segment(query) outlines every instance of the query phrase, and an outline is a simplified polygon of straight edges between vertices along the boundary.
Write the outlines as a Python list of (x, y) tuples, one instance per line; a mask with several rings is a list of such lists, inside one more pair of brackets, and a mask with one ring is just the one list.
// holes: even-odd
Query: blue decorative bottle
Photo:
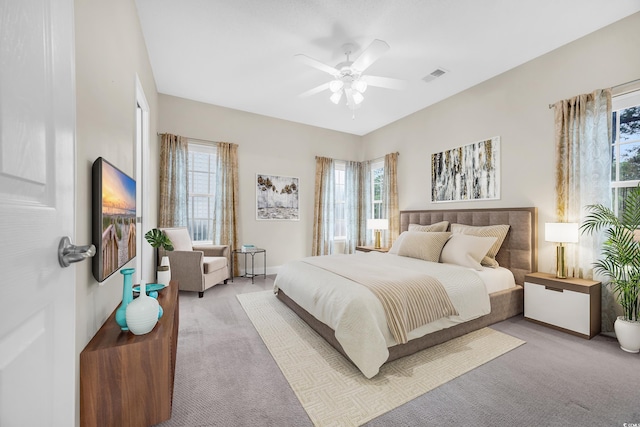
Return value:
[(129, 331), (127, 324), (126, 319), (126, 309), (128, 305), (133, 299), (132, 280), (132, 276), (135, 271), (135, 268), (127, 268), (120, 271), (123, 276), (123, 296), (121, 304), (116, 311), (115, 317), (116, 323), (120, 326), (122, 331)]

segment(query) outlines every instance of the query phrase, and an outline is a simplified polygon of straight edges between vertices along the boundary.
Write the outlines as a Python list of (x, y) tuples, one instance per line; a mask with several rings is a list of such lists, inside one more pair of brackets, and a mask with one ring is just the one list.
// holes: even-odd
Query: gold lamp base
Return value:
[(381, 231), (379, 230), (374, 230), (374, 234), (375, 240), (374, 247), (377, 249), (381, 248)]
[(556, 278), (565, 279), (567, 278), (567, 271), (565, 261), (565, 254), (564, 247), (561, 243), (557, 248), (556, 274)]

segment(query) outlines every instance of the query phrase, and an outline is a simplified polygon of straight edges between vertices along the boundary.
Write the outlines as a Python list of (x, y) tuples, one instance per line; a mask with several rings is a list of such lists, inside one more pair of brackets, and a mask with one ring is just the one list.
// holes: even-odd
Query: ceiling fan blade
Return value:
[(386, 52), (390, 48), (387, 43), (379, 39), (375, 39), (360, 55), (352, 64), (352, 68), (360, 72), (363, 72)]
[(407, 85), (406, 81), (397, 79), (384, 77), (366, 75), (360, 77), (360, 80), (364, 81), (370, 86), (372, 86), (384, 88), (398, 90), (404, 90)]
[(302, 62), (310, 66), (320, 70), (329, 74), (333, 76), (337, 76), (341, 73), (335, 68), (325, 64), (317, 60), (303, 54), (296, 54), (295, 57)]
[(300, 98), (305, 98), (314, 95), (323, 91), (329, 89), (329, 82), (328, 82), (321, 85), (307, 91), (299, 95)]

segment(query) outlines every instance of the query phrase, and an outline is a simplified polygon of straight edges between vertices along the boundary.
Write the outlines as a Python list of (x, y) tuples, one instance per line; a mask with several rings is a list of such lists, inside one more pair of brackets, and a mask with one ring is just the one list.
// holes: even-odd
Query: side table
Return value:
[(524, 317), (528, 320), (548, 326), (588, 339), (600, 333), (601, 315), (601, 283), (596, 281), (576, 278), (558, 279), (552, 274), (536, 272), (525, 275), (524, 292)]
[(376, 252), (386, 253), (388, 252), (390, 248), (386, 247), (375, 248), (375, 246), (356, 246), (356, 251), (367, 252), (375, 251)]
[[(254, 249), (246, 249), (248, 250), (236, 249), (232, 250), (231, 259), (231, 277), (232, 283), (234, 278), (234, 265), (235, 255), (244, 255), (244, 274), (237, 277), (251, 278), (253, 284), (255, 276), (261, 276), (266, 277), (266, 249), (258, 248)], [(263, 274), (255, 274), (255, 259), (254, 261), (255, 254), (263, 253)], [(251, 255), (251, 273), (248, 273), (247, 264), (247, 255)]]

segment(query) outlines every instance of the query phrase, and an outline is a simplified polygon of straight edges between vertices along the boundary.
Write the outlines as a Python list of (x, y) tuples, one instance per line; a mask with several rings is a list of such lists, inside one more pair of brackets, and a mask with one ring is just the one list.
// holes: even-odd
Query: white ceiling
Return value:
[[(272, 0), (135, 0), (158, 90), (162, 93), (249, 112), (359, 135), (363, 135), (446, 98), (640, 10), (640, 0)], [(352, 43), (362, 50), (375, 39), (385, 40), (391, 47), (365, 74), (403, 79), (408, 87), (403, 91), (370, 87), (360, 108), (355, 111), (355, 119), (346, 104), (335, 105), (329, 101), (330, 91), (302, 99), (299, 94), (331, 80), (331, 76), (296, 60), (293, 55), (301, 53), (333, 66), (345, 60), (342, 44)], [(437, 68), (447, 69), (448, 73), (428, 84), (421, 80)]]

